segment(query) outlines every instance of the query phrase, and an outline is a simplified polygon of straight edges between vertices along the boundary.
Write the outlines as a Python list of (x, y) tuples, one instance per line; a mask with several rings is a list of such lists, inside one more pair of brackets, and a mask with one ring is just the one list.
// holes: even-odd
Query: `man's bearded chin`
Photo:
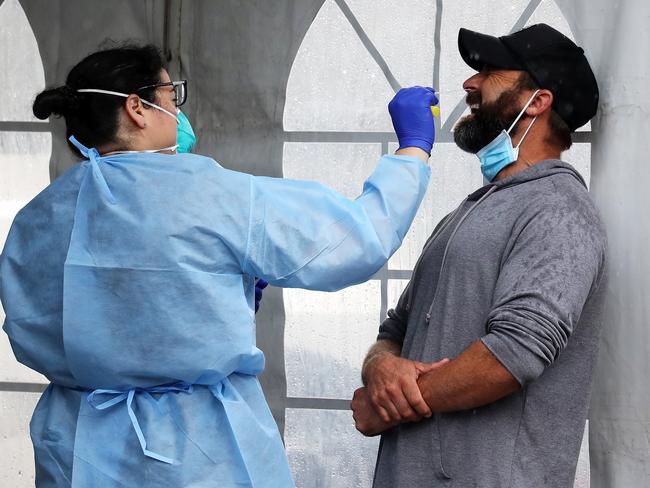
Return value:
[(509, 90), (501, 94), (498, 99), (490, 103), (481, 103), (481, 96), (479, 92), (472, 92), (467, 95), (466, 100), (468, 105), (479, 104), (479, 108), (459, 120), (454, 128), (454, 141), (461, 150), (474, 154), (484, 147), (497, 137), (503, 130), (507, 130), (518, 114), (518, 90)]

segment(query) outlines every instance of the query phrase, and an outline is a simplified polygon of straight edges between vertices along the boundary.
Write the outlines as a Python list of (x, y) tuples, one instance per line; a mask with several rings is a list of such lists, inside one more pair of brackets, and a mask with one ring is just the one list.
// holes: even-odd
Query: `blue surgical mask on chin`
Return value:
[(520, 147), (537, 117), (534, 118), (523, 135), (517, 146), (513, 147), (512, 141), (510, 133), (525, 111), (533, 101), (539, 90), (536, 90), (519, 114), (508, 130), (504, 130), (494, 139), (488, 144), (478, 151), (476, 155), (479, 159), (483, 176), (491, 183), (498, 173), (503, 169), (517, 160)]

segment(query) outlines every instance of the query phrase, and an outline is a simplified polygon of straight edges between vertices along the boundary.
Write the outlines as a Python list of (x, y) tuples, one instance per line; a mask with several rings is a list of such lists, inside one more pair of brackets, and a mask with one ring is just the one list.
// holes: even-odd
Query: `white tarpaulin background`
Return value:
[[(333, 294), (286, 290), (267, 290), (258, 322), (258, 342), (268, 358), (262, 384), (285, 441), (297, 485), (308, 487), (369, 487), (378, 439), (366, 439), (356, 433), (346, 404), (359, 380), (360, 364), (382, 318), (405, 286), (422, 245), (438, 220), (483, 181), (474, 158), (456, 149), (450, 129), (465, 110), (461, 82), (472, 73), (457, 54), (456, 37), (459, 26), (497, 35), (538, 22), (549, 23), (585, 47), (601, 87), (601, 111), (592, 124), (576, 134), (577, 143), (565, 156), (586, 178), (609, 227), (611, 273), (604, 344), (591, 410), (591, 487), (649, 487), (650, 442), (648, 368), (648, 336), (650, 280), (646, 243), (650, 237), (650, 196), (643, 190), (648, 176), (648, 94), (642, 88), (650, 78), (648, 62), (650, 5), (646, 0), (613, 2), (573, 0), (288, 0), (116, 0), (109, 2), (81, 0), (0, 0), (0, 79), (5, 95), (0, 111), (0, 245), (17, 210), (74, 161), (64, 142), (62, 120), (38, 121), (31, 115), (31, 103), (38, 90), (61, 84), (72, 65), (109, 38), (119, 42), (127, 39), (155, 43), (165, 51), (172, 79), (189, 79), (189, 102), (183, 107), (199, 136), (197, 152), (214, 157), (227, 167), (259, 174), (318, 180), (353, 198), (380, 155), (396, 148), (385, 106), (398, 85), (431, 84), (442, 91), (436, 143), (432, 159), (434, 178), (407, 240), (388, 264), (370, 282)], [(15, 363), (4, 334), (0, 338), (0, 451), (0, 486), (33, 487), (33, 460), (26, 426), (45, 379)], [(576, 488), (589, 487), (589, 458), (585, 443), (577, 471)]]
[(599, 114), (593, 122), (592, 165), (592, 193), (606, 222), (609, 239), (610, 278), (606, 309), (606, 319), (590, 414), (591, 487), (650, 487), (650, 315), (650, 217), (650, 193), (647, 186), (650, 181), (650, 122), (650, 94), (648, 90), (650, 79), (650, 3), (646, 0), (559, 0), (559, 4), (577, 39), (587, 52), (600, 86), (601, 101)]

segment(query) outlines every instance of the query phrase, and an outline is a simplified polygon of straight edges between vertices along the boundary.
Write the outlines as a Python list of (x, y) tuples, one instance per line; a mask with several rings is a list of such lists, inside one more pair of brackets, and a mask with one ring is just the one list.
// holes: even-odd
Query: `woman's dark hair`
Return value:
[[(121, 92), (127, 94), (137, 93), (142, 99), (156, 103), (155, 88), (137, 89), (160, 82), (160, 76), (163, 65), (163, 59), (158, 49), (152, 45), (139, 46), (135, 45), (126, 45), (120, 47), (103, 50), (91, 54), (74, 66), (68, 75), (64, 86), (45, 90), (37, 95), (33, 105), (33, 113), (39, 119), (46, 119), (51, 115), (64, 116), (66, 123), (66, 139), (73, 135), (83, 144), (88, 147), (95, 147), (114, 142), (118, 127), (119, 108), (125, 103), (125, 98), (95, 93), (78, 93), (78, 89), (93, 88)], [(68, 142), (69, 146), (78, 154), (77, 149)]]
[[(560, 151), (568, 150), (572, 144), (571, 130), (567, 124), (554, 109), (551, 109), (549, 120), (549, 124), (550, 134), (547, 140), (547, 142), (560, 148)], [(536, 83), (530, 75), (525, 71), (520, 74), (518, 82), (518, 88), (522, 89), (535, 90), (539, 88)]]

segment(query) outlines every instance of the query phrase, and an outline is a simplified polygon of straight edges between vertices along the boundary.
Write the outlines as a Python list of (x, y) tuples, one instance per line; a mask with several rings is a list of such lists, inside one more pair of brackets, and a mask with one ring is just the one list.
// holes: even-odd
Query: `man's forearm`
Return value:
[(424, 399), (429, 406), (432, 412), (445, 412), (471, 409), (491, 403), (518, 390), (521, 386), (510, 373), (485, 346), (481, 341), (476, 341), (463, 351), (459, 356), (435, 370), (421, 376), (418, 380), (418, 385)]

